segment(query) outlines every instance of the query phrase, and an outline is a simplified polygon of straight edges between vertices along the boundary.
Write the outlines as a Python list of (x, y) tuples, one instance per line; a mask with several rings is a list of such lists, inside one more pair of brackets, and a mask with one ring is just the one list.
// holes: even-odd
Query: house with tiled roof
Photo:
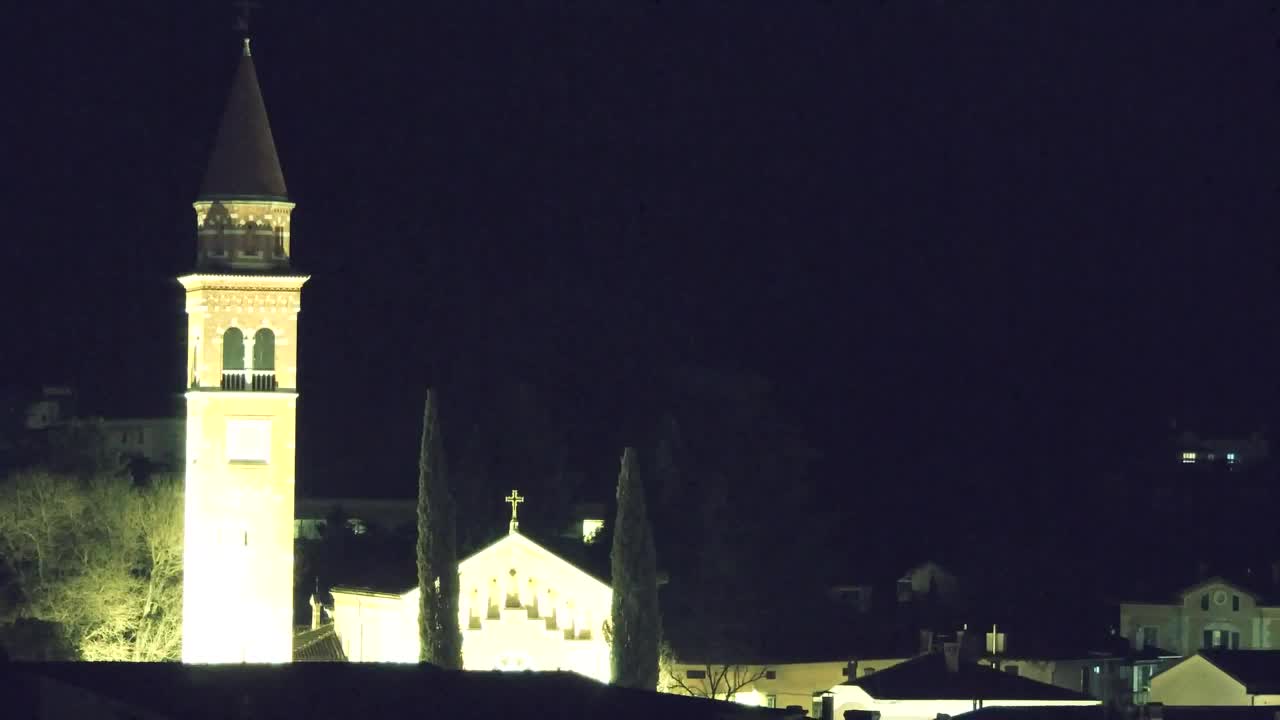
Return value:
[(1000, 671), (962, 656), (958, 644), (949, 644), (943, 652), (929, 653), (878, 672), (847, 681), (831, 689), (836, 717), (843, 717), (846, 711), (878, 712), (882, 720), (933, 720), (939, 715), (955, 715), (992, 706), (1061, 706), (1088, 707), (1101, 706), (1100, 701), (1085, 694)]
[(841, 717), (848, 711), (879, 712), (882, 720), (934, 720), (939, 715), (956, 715), (990, 706), (1101, 706), (1101, 702), (1085, 694), (987, 667), (961, 655), (959, 644), (949, 642), (943, 652), (932, 652), (872, 674), (849, 680), (831, 689), (836, 716)]
[(1280, 705), (1280, 650), (1203, 650), (1169, 668), (1152, 679), (1150, 697), (1151, 702), (1171, 706), (1237, 706)]
[(950, 720), (1105, 720), (1106, 716), (1105, 708), (1101, 705), (1093, 706), (988, 706), (955, 716)]

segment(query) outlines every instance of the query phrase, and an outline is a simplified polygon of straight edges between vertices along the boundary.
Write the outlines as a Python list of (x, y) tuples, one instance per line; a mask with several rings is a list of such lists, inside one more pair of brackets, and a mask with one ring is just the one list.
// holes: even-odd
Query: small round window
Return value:
[(1227, 599), (1227, 595), (1224, 591), (1218, 590), (1220, 591), (1215, 592), (1213, 598), (1216, 605), (1224, 605)]

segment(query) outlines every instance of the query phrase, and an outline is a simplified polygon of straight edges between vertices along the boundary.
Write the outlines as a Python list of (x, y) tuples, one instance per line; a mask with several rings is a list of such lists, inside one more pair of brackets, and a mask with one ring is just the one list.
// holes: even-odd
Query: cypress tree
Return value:
[(427, 389), (419, 463), (419, 479), (417, 512), (418, 534), (416, 553), (419, 593), (419, 606), (418, 623), (420, 646), (419, 661), (436, 663), (436, 627), (440, 613), (439, 593), (435, 582), (438, 570), (435, 566), (436, 555), (434, 525), (435, 517), (440, 510), (435, 492), (436, 469), (439, 453), (439, 436), (433, 389)]
[(437, 554), (437, 564), (440, 580), (440, 593), (438, 609), (439, 635), (436, 642), (437, 650), (435, 661), (440, 667), (462, 670), (462, 637), (459, 618), (460, 583), (456, 547), (456, 520), (457, 504), (449, 488), (446, 458), (440, 453), (438, 484), (440, 502), (444, 510), (435, 543)]
[(455, 669), (461, 669), (461, 634), (457, 617), (459, 584), (456, 551), (456, 529), (455, 508), (449, 493), (443, 450), (437, 416), (435, 391), (427, 389), (419, 466), (417, 567), (419, 590), (419, 619), (420, 661)]
[(611, 656), (611, 680), (616, 685), (648, 690), (657, 690), (659, 668), (659, 640), (661, 625), (658, 606), (656, 556), (652, 532), (647, 515), (643, 483), (638, 470), (634, 449), (628, 447), (623, 453), (617, 489), (617, 513), (611, 551), (612, 597), (611, 620), (612, 633)]

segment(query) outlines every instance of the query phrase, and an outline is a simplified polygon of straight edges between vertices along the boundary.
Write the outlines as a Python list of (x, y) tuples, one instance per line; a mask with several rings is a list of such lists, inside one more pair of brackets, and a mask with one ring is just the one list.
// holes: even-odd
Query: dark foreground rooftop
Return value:
[(445, 671), (428, 665), (390, 665), (335, 663), (306, 663), (278, 666), (190, 666), (178, 664), (86, 663), (0, 663), (0, 692), (5, 698), (6, 718), (78, 719), (138, 717), (151, 720), (177, 718), (233, 718), (239, 720), (298, 718), (308, 719), (378, 717), (485, 718), (661, 718), (665, 720), (784, 720), (784, 711), (608, 686), (571, 673), (517, 673)]
[(884, 700), (976, 699), (1046, 701), (1093, 701), (1092, 697), (1077, 692), (1003, 672), (968, 661), (960, 661), (956, 670), (949, 670), (943, 653), (935, 652), (921, 656), (870, 675), (852, 680), (842, 684), (861, 687), (871, 697)]
[(1104, 720), (1106, 709), (1101, 705), (1094, 706), (991, 706), (953, 716), (951, 720)]

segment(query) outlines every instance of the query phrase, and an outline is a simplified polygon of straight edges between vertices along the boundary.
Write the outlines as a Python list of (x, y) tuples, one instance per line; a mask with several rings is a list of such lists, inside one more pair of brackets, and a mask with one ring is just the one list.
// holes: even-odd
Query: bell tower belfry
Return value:
[(181, 277), (188, 318), (186, 392), (187, 404), (184, 533), (183, 661), (189, 663), (284, 663), (292, 660), (295, 425), (297, 394), (297, 323), (302, 287), (308, 278), (290, 271), (290, 221), (293, 204), (289, 201), (249, 47), (246, 39), (202, 187), (194, 204), (197, 224), (197, 254), (194, 273)]

